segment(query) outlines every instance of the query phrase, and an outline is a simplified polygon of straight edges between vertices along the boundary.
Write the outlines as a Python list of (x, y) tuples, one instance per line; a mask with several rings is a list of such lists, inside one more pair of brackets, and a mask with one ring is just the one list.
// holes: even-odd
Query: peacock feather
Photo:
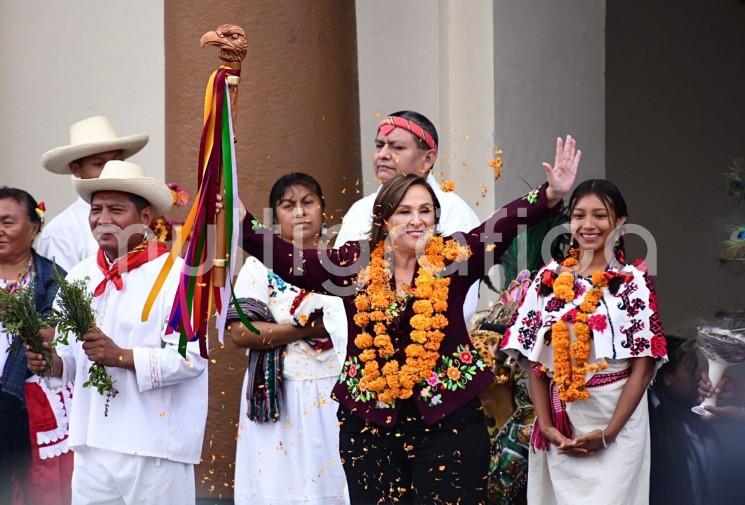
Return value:
[(722, 243), (722, 247), (719, 256), (723, 261), (745, 261), (745, 225), (741, 225), (733, 228), (730, 238)]

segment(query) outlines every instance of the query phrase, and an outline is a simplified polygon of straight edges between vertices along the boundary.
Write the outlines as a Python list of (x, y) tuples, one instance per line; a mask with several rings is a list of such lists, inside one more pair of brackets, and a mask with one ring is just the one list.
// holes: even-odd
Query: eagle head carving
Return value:
[(215, 29), (204, 34), (200, 40), (200, 46), (214, 45), (220, 48), (219, 58), (226, 63), (239, 63), (244, 59), (247, 52), (248, 42), (246, 34), (243, 28), (232, 24), (222, 24)]

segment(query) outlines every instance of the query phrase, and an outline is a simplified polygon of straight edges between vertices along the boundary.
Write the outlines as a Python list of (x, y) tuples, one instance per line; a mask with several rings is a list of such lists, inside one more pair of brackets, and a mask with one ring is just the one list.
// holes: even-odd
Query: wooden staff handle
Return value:
[[(224, 211), (216, 216), (216, 232), (215, 241), (216, 245), (213, 276), (215, 286), (222, 287), (226, 286), (227, 268), (229, 261), (230, 251), (227, 250), (227, 212), (232, 212), (232, 209), (225, 208)], [(237, 109), (236, 105), (237, 101), (238, 87), (241, 79), (237, 76), (228, 76), (227, 81), (229, 87), (231, 110), (231, 115), (234, 132), (237, 118)], [(225, 198), (225, 189), (224, 178), (221, 173), (219, 180), (219, 194)], [(233, 68), (240, 69), (240, 63), (229, 65)], [(236, 142), (235, 134), (232, 141)]]

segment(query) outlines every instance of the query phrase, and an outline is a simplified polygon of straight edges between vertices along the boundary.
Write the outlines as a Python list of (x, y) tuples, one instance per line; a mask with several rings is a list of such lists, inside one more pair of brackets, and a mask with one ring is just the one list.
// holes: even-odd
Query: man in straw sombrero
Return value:
[[(69, 129), (70, 144), (49, 150), (41, 156), (41, 162), (45, 169), (56, 174), (70, 174), (77, 179), (94, 179), (98, 177), (106, 163), (111, 160), (124, 160), (140, 151), (147, 144), (149, 137), (146, 133), (121, 137), (117, 135), (108, 119), (102, 116), (93, 116), (75, 123)], [(53, 259), (64, 269), (68, 271), (83, 259), (96, 253), (99, 246), (88, 231), (89, 204), (79, 198), (46, 225), (38, 241), (37, 250), (42, 256)]]
[[(194, 464), (199, 463), (207, 411), (207, 361), (199, 355), (198, 342), (189, 342), (185, 359), (178, 352), (179, 335), (168, 331), (166, 325), (176, 293), (183, 261), (178, 257), (153, 305), (149, 320), (141, 322), (141, 313), (150, 289), (169, 255), (167, 247), (154, 239), (148, 225), (154, 217), (166, 213), (172, 205), (170, 189), (160, 180), (145, 176), (142, 167), (129, 162), (113, 160), (106, 163), (99, 177), (94, 179), (74, 179), (73, 184), (80, 197), (90, 204), (89, 225), (99, 246), (98, 253), (75, 265), (66, 278), (71, 281), (84, 280), (91, 295), (96, 323), (79, 342), (69, 337), (69, 345), (58, 345), (53, 351), (53, 376), (74, 384), (69, 430), (69, 444), (75, 452), (72, 486), (73, 504), (166, 504), (181, 505), (195, 502)], [(85, 387), (91, 362), (102, 364), (113, 380), (116, 394), (101, 394), (93, 387)], [(30, 370), (40, 370), (44, 367), (43, 355), (27, 352)]]

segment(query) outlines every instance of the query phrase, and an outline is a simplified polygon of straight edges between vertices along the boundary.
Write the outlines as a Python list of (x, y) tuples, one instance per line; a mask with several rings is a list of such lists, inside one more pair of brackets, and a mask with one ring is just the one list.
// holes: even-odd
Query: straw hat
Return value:
[(140, 151), (147, 143), (149, 139), (149, 134), (139, 134), (121, 137), (117, 135), (108, 119), (102, 116), (95, 116), (77, 122), (70, 126), (69, 131), (70, 141), (69, 145), (59, 147), (49, 150), (41, 156), (41, 164), (50, 172), (61, 174), (70, 174), (69, 163), (78, 159), (100, 153), (111, 151), (122, 150), (125, 159)]
[(82, 199), (90, 203), (94, 193), (100, 191), (116, 191), (129, 193), (137, 195), (145, 199), (154, 207), (156, 216), (162, 216), (171, 209), (172, 205), (171, 191), (164, 182), (156, 178), (144, 176), (144, 168), (130, 162), (113, 160), (106, 163), (99, 177), (95, 179), (81, 179), (73, 176), (73, 186)]

